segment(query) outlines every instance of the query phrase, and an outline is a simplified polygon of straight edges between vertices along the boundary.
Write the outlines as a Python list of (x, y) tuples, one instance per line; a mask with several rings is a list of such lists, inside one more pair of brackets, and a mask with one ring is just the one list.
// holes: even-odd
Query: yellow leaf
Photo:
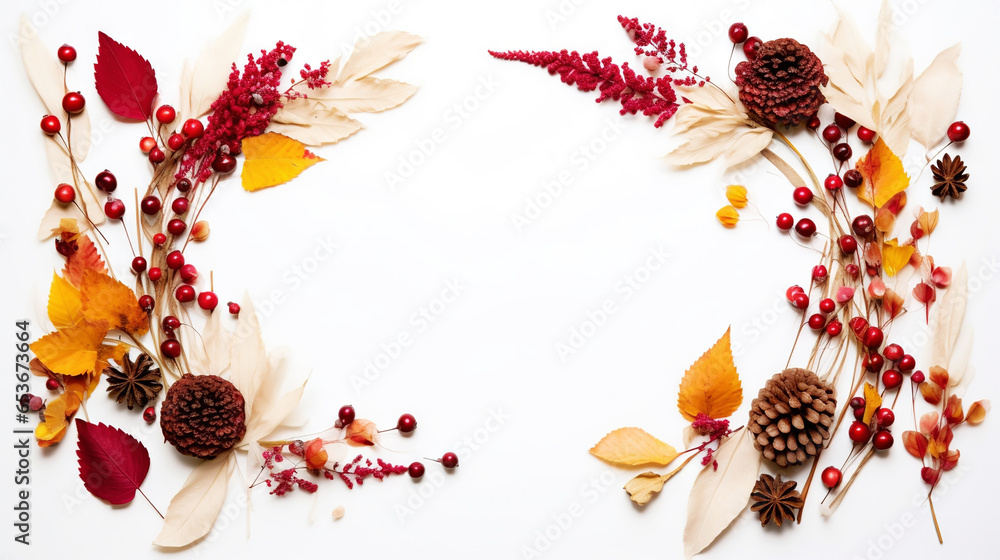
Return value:
[(878, 208), (885, 205), (892, 197), (906, 189), (909, 184), (909, 178), (905, 173), (901, 161), (886, 145), (880, 137), (866, 155), (857, 161), (856, 168), (864, 178), (864, 183), (857, 191), (859, 199)]
[(54, 372), (67, 376), (80, 375), (93, 372), (101, 344), (108, 331), (106, 324), (102, 322), (96, 323), (84, 319), (75, 326), (58, 330), (45, 336), (31, 344), (30, 348), (44, 365)]
[(241, 177), (244, 190), (254, 191), (288, 182), (298, 176), (301, 172), (314, 164), (324, 160), (307, 151), (303, 143), (278, 133), (270, 132), (259, 136), (246, 138), (241, 145), (245, 158)]
[(721, 208), (716, 214), (719, 221), (726, 227), (730, 228), (735, 227), (739, 220), (739, 215), (735, 207), (730, 205), (728, 205)]
[(747, 189), (741, 185), (729, 185), (726, 190), (726, 196), (731, 205), (736, 208), (744, 208), (747, 204)]
[(896, 275), (896, 273), (909, 263), (910, 258), (915, 250), (913, 246), (905, 245), (900, 247), (896, 238), (883, 243), (882, 250), (882, 260), (883, 268), (887, 275), (891, 277)]
[(730, 345), (730, 328), (723, 337), (688, 369), (681, 381), (678, 402), (678, 408), (683, 417), (689, 421), (694, 421), (699, 413), (714, 418), (727, 418), (740, 406), (743, 397), (741, 383), (734, 363)]
[(48, 315), (50, 320), (57, 329), (71, 327), (77, 324), (83, 318), (81, 296), (80, 291), (65, 279), (54, 274), (50, 290), (48, 306)]
[(987, 413), (990, 408), (990, 401), (988, 400), (975, 401), (970, 407), (966, 419), (967, 422), (973, 425), (977, 425), (983, 422)]
[(938, 224), (939, 216), (939, 211), (936, 209), (931, 212), (926, 212), (921, 208), (918, 213), (917, 220), (924, 233), (928, 235), (932, 233)]
[(59, 442), (63, 438), (68, 427), (69, 421), (78, 409), (82, 400), (80, 394), (75, 391), (67, 390), (54, 399), (48, 401), (44, 412), (45, 420), (36, 426), (35, 435), (39, 447), (49, 447)]
[(135, 293), (126, 285), (104, 274), (99, 273), (91, 269), (87, 269), (83, 273), (80, 289), (82, 296), (83, 313), (87, 319), (96, 322), (106, 322), (109, 330), (118, 329), (139, 337), (148, 331), (148, 316), (138, 304)]
[(865, 411), (862, 420), (863, 424), (870, 425), (874, 412), (882, 405), (882, 399), (876, 387), (866, 382), (864, 387), (865, 403)]
[(621, 428), (608, 434), (596, 445), (590, 449), (590, 453), (606, 461), (627, 466), (636, 466), (650, 464), (667, 465), (677, 457), (678, 453), (673, 447), (657, 439), (639, 428)]
[(646, 505), (656, 493), (660, 492), (665, 483), (676, 474), (694, 458), (699, 454), (693, 453), (676, 468), (667, 474), (661, 475), (651, 472), (646, 472), (636, 476), (627, 483), (624, 488), (629, 495), (631, 500), (640, 506)]

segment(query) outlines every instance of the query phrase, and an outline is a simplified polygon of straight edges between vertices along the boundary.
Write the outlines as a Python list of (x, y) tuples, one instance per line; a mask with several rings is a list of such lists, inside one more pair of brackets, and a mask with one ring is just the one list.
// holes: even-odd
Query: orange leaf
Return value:
[(93, 372), (98, 355), (98, 351), (108, 330), (103, 322), (95, 323), (85, 319), (77, 325), (66, 329), (58, 330), (45, 336), (31, 344), (31, 349), (42, 363), (52, 371), (64, 375), (72, 376)]
[(966, 416), (966, 421), (972, 425), (977, 425), (983, 422), (987, 413), (990, 408), (990, 400), (981, 400), (973, 403), (970, 407)]
[(896, 238), (883, 243), (882, 250), (882, 258), (883, 268), (887, 275), (891, 277), (896, 275), (899, 271), (909, 263), (911, 255), (915, 250), (913, 246), (899, 246)]
[(54, 274), (49, 296), (47, 311), (50, 320), (57, 329), (75, 326), (83, 318), (81, 296), (80, 291), (64, 278)]
[(736, 411), (742, 402), (743, 394), (740, 380), (733, 359), (730, 343), (730, 328), (723, 337), (688, 369), (681, 381), (678, 402), (678, 407), (682, 416), (689, 421), (694, 421), (699, 413), (714, 418), (726, 418)]
[(906, 203), (907, 199), (905, 192), (900, 192), (894, 196), (883, 206), (878, 209), (876, 213), (874, 222), (877, 229), (885, 234), (889, 234), (893, 229), (896, 218)]
[(920, 384), (920, 391), (925, 401), (930, 404), (935, 405), (940, 404), (942, 397), (942, 389), (932, 383), (926, 381)]
[(882, 399), (876, 387), (866, 382), (864, 387), (865, 409), (862, 421), (865, 425), (870, 425), (873, 416), (875, 412), (882, 404)]
[(139, 337), (148, 331), (148, 316), (139, 305), (134, 292), (126, 285), (106, 275), (90, 270), (85, 270), (80, 288), (82, 299), (84, 316), (93, 321), (106, 321), (110, 329), (118, 329)]
[(719, 209), (716, 214), (717, 219), (726, 227), (729, 228), (735, 227), (739, 220), (739, 215), (736, 209), (730, 204)]
[(903, 309), (904, 299), (894, 291), (887, 288), (882, 298), (881, 305), (884, 310), (889, 313), (891, 318), (895, 318)]
[(947, 370), (942, 367), (935, 365), (930, 368), (929, 371), (928, 379), (942, 389), (947, 387), (949, 380), (949, 374)]
[(949, 450), (940, 456), (941, 464), (941, 471), (950, 471), (956, 466), (960, 456), (960, 452), (957, 450)]
[(903, 440), (905, 448), (910, 454), (919, 459), (923, 459), (927, 452), (928, 440), (923, 434), (913, 431), (905, 431), (903, 434)]
[(627, 427), (610, 432), (596, 445), (590, 449), (590, 453), (608, 462), (626, 466), (635, 466), (651, 464), (665, 466), (671, 462), (678, 456), (678, 452), (671, 446), (659, 440), (641, 429), (632, 427)]
[(102, 274), (106, 274), (106, 268), (97, 248), (87, 235), (79, 235), (76, 240), (79, 249), (69, 257), (64, 272), (64, 277), (72, 284), (78, 287), (81, 285), (85, 271), (90, 270)]
[(921, 207), (917, 217), (917, 221), (922, 231), (926, 234), (931, 234), (937, 226), (939, 218), (939, 212), (936, 208), (933, 212), (925, 212)]
[(49, 447), (59, 442), (64, 436), (69, 425), (69, 421), (78, 409), (82, 401), (79, 392), (68, 390), (47, 403), (44, 413), (45, 421), (37, 425), (35, 435), (39, 447)]
[(866, 155), (858, 160), (856, 167), (865, 179), (864, 184), (857, 189), (857, 196), (863, 201), (876, 207), (881, 207), (885, 205), (896, 195), (904, 191), (910, 183), (900, 160), (886, 145), (880, 137)]
[(249, 137), (242, 141), (242, 150), (245, 156), (241, 177), (243, 188), (248, 191), (254, 191), (282, 184), (292, 180), (309, 167), (324, 160), (305, 149), (305, 144), (276, 132), (269, 132), (262, 135)]
[(939, 414), (936, 412), (929, 412), (921, 416), (919, 423), (920, 432), (929, 438), (937, 426), (939, 419)]
[(372, 421), (361, 419), (356, 419), (345, 427), (347, 443), (352, 446), (374, 446), (377, 442), (377, 435), (378, 431), (376, 425)]
[(957, 424), (962, 422), (965, 418), (964, 410), (961, 399), (956, 395), (950, 395), (945, 406), (943, 414), (946, 421), (950, 424)]

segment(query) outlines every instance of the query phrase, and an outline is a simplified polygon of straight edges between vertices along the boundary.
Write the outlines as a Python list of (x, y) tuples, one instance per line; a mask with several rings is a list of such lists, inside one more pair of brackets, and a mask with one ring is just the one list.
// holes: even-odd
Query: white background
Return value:
[[(151, 4), (42, 0), (5, 2), (0, 9), (7, 46), (0, 51), (5, 84), (3, 263), (3, 313), (10, 339), (17, 319), (33, 319), (33, 337), (42, 335), (47, 287), (60, 258), (34, 234), (52, 193), (38, 122), (44, 111), (22, 70), (13, 42), (20, 12), (31, 16), (53, 50), (66, 41), (80, 51), (68, 80), (87, 97), (94, 130), (103, 133), (83, 168), (90, 174), (111, 167), (123, 189), (146, 188), (149, 167), (136, 147), (145, 127), (115, 120), (94, 92), (92, 76), (98, 29), (141, 52), (155, 67), (163, 102), (175, 103), (180, 66), (245, 10), (252, 12), (244, 53), (269, 48), (280, 38), (299, 48), (291, 68), (337, 57), (363, 30), (400, 29), (423, 35), (427, 42), (383, 74), (421, 87), (408, 103), (388, 113), (360, 116), (367, 130), (316, 153), (327, 159), (288, 185), (251, 194), (229, 179), (204, 212), (213, 227), (209, 242), (189, 250), (189, 262), (213, 274), (223, 303), (248, 291), (260, 307), (268, 348), (284, 345), (312, 376), (302, 407), (311, 431), (331, 426), (340, 405), (352, 402), (361, 416), (389, 427), (402, 412), (414, 413), (420, 426), (411, 438), (386, 436), (387, 458), (402, 463), (454, 449), (462, 455), (460, 469), (444, 477), (433, 463), (419, 485), (403, 477), (349, 491), (338, 482), (322, 482), (316, 495), (255, 496), (248, 537), (236, 478), (218, 532), (183, 556), (255, 552), (255, 556), (450, 557), (526, 558), (528, 548), (545, 557), (681, 557), (687, 495), (698, 469), (692, 463), (644, 511), (632, 506), (621, 487), (635, 472), (607, 466), (586, 453), (608, 430), (636, 425), (679, 447), (684, 423), (675, 408), (677, 385), (685, 369), (731, 325), (746, 397), (733, 422), (743, 424), (750, 401), (767, 378), (783, 367), (797, 324), (782, 295), (787, 285), (806, 282), (817, 253), (800, 248), (773, 228), (773, 215), (794, 208), (787, 183), (764, 163), (735, 172), (711, 166), (681, 172), (658, 159), (672, 145), (668, 127), (655, 130), (644, 117), (619, 117), (614, 104), (599, 105), (538, 68), (492, 59), (486, 49), (596, 49), (619, 62), (636, 60), (615, 16), (621, 13), (659, 24), (690, 47), (693, 62), (722, 83), (730, 46), (724, 30), (738, 19), (764, 40), (790, 35), (810, 45), (836, 20), (832, 4), (785, 1), (611, 2), (510, 0), (497, 3), (406, 1), (391, 15), (386, 1), (280, 4), (221, 0)], [(803, 525), (763, 530), (749, 511), (703, 557), (911, 558), (970, 553), (993, 544), (986, 505), (996, 497), (996, 417), (982, 425), (957, 431), (961, 464), (935, 501), (946, 544), (936, 544), (917, 463), (899, 446), (871, 462), (834, 518), (818, 516), (819, 490), (810, 495)], [(980, 366), (968, 400), (999, 394), (993, 365), (998, 311), (995, 147), (998, 14), (992, 2), (900, 1), (899, 33), (908, 40), (919, 72), (940, 49), (962, 40), (965, 87), (959, 113), (974, 132), (958, 152), (970, 164), (970, 188), (961, 202), (945, 202), (932, 250), (939, 264), (957, 266), (964, 258), (978, 283), (967, 318), (977, 337), (971, 362)], [(13, 440), (2, 448), (3, 547), (10, 558), (159, 556), (151, 543), (161, 521), (142, 499), (115, 509), (87, 494), (78, 478), (73, 432), (56, 449), (31, 451), (31, 548), (13, 543)], [(157, 430), (103, 396), (104, 384), (89, 404), (90, 417), (135, 433), (149, 448), (153, 463), (143, 489), (163, 511), (194, 463), (162, 443)], [(725, 231), (715, 219), (727, 183), (740, 179), (765, 218)], [(565, 361), (556, 350), (609, 298), (617, 310)], [(520, 232), (511, 220), (563, 172), (573, 181)], [(405, 332), (414, 340), (373, 381), (360, 389), (353, 383), (389, 342)], [(339, 246), (298, 284), (289, 279), (327, 239)], [(928, 172), (911, 188), (909, 209), (935, 205)], [(828, 158), (816, 137), (795, 135), (823, 175)], [(120, 274), (129, 262), (120, 228), (106, 228)], [(843, 3), (874, 35), (875, 2)], [(390, 189), (385, 173), (400, 171), (401, 159), (422, 160), (400, 186)], [(649, 279), (628, 296), (615, 288), (631, 274)], [(652, 250), (670, 255), (647, 277), (641, 269)], [(451, 280), (463, 286), (454, 303), (435, 302)], [(413, 318), (424, 306), (441, 312), (425, 330)], [(905, 329), (918, 329), (923, 311), (911, 301)], [(897, 434), (911, 426), (908, 403), (900, 403)], [(848, 450), (842, 433), (828, 455), (838, 463)], [(418, 151), (439, 128), (445, 135), (422, 159)], [(334, 523), (329, 513), (338, 505), (346, 506), (345, 518)]]

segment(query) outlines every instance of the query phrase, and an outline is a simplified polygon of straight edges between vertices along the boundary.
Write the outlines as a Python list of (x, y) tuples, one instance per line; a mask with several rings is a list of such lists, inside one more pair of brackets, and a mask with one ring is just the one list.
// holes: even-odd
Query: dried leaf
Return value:
[(883, 269), (889, 277), (893, 277), (904, 267), (909, 263), (911, 255), (914, 251), (914, 247), (905, 245), (899, 247), (897, 239), (893, 239), (884, 243), (882, 247), (882, 261)]
[(931, 366), (928, 372), (928, 380), (936, 385), (943, 390), (949, 385), (950, 375), (947, 370), (939, 366)]
[(909, 115), (912, 138), (929, 150), (943, 138), (950, 123), (955, 120), (962, 88), (963, 76), (956, 62), (961, 51), (961, 45), (957, 44), (940, 52), (931, 63), (914, 82), (907, 104), (907, 111)]
[(102, 346), (102, 342), (108, 331), (106, 324), (84, 320), (72, 327), (58, 330), (41, 338), (30, 345), (31, 350), (45, 366), (54, 372), (67, 376), (80, 375), (93, 372), (98, 355), (98, 349)]
[(82, 401), (81, 393), (75, 391), (67, 390), (55, 398), (48, 401), (44, 410), (44, 421), (38, 424), (35, 430), (35, 436), (39, 447), (48, 447), (56, 444), (62, 440), (69, 425), (69, 421), (79, 408)]
[(153, 103), (157, 95), (157, 84), (154, 70), (146, 59), (130, 48), (117, 42), (102, 32), (98, 32), (99, 47), (95, 69), (95, 81), (97, 92), (110, 110), (117, 115), (127, 119), (146, 120), (152, 115)]
[(79, 290), (63, 278), (54, 273), (50, 291), (47, 310), (49, 319), (57, 329), (69, 328), (79, 323), (83, 318), (81, 295)]
[(919, 459), (923, 459), (927, 453), (928, 440), (923, 434), (913, 431), (905, 431), (903, 434), (903, 440), (905, 448), (911, 455)]
[(245, 441), (255, 441), (265, 438), (280, 426), (285, 424), (286, 419), (298, 405), (304, 392), (305, 386), (308, 381), (308, 376), (296, 387), (287, 392), (280, 392), (285, 378), (285, 357), (283, 352), (279, 350), (269, 356), (269, 371), (255, 397), (253, 406), (248, 419)]
[(242, 150), (245, 156), (241, 177), (243, 188), (248, 191), (254, 191), (288, 182), (295, 178), (303, 171), (314, 164), (324, 160), (308, 151), (301, 142), (274, 132), (269, 132), (262, 135), (249, 137), (242, 141)]
[(890, 316), (890, 318), (896, 318), (904, 309), (904, 298), (894, 291), (887, 288), (881, 300), (881, 306)]
[(733, 359), (730, 343), (730, 328), (722, 337), (688, 369), (681, 381), (678, 402), (678, 407), (682, 416), (689, 421), (694, 421), (700, 412), (712, 418), (726, 418), (736, 411), (742, 402), (743, 394), (740, 380)]
[(742, 428), (721, 444), (714, 456), (718, 468), (706, 467), (700, 472), (692, 488), (688, 501), (688, 516), (684, 534), (685, 558), (689, 559), (709, 546), (747, 506), (750, 494), (757, 480), (762, 454), (755, 449), (747, 428)]
[(394, 80), (363, 77), (356, 80), (316, 89), (309, 94), (309, 98), (329, 109), (336, 109), (345, 114), (356, 113), (370, 113), (379, 112), (394, 108), (409, 99), (417, 90), (416, 86)]
[(119, 329), (137, 337), (148, 332), (149, 323), (147, 313), (139, 306), (135, 293), (126, 285), (106, 275), (90, 270), (85, 270), (80, 287), (83, 315), (92, 322), (106, 322), (109, 329)]
[(864, 184), (857, 189), (859, 199), (876, 207), (882, 207), (897, 194), (903, 192), (909, 184), (909, 177), (905, 174), (901, 160), (887, 146), (880, 137), (866, 155), (859, 159), (856, 164), (856, 169), (861, 173), (865, 180)]
[(199, 118), (210, 110), (212, 104), (226, 88), (232, 65), (239, 60), (241, 53), (241, 46), (245, 37), (250, 13), (246, 12), (237, 18), (231, 26), (213, 42), (205, 46), (200, 53), (193, 67), (186, 67), (187, 73), (181, 77), (180, 114), (187, 118)]
[(943, 416), (948, 424), (957, 424), (962, 422), (965, 418), (964, 408), (963, 407), (961, 398), (953, 394), (949, 396), (944, 408)]
[(968, 297), (967, 269), (964, 262), (955, 274), (950, 287), (945, 292), (937, 306), (928, 364), (940, 366), (948, 370), (951, 376), (950, 383), (955, 386), (964, 381), (969, 371), (964, 365), (964, 358), (956, 355), (955, 350), (959, 342), (965, 315)]
[(856, 291), (853, 287), (842, 286), (837, 289), (836, 294), (836, 301), (841, 304), (845, 303), (852, 300)]
[(345, 62), (336, 79), (336, 84), (344, 84), (350, 81), (359, 79), (387, 66), (394, 62), (403, 58), (423, 40), (418, 36), (398, 31), (385, 31), (370, 37), (365, 37), (358, 40), (350, 56)]
[(934, 405), (936, 405), (940, 403), (942, 399), (943, 393), (942, 389), (933, 383), (925, 381), (926, 382), (920, 384), (920, 391), (922, 396), (927, 403)]
[(376, 425), (372, 421), (361, 419), (356, 419), (345, 427), (345, 438), (348, 444), (352, 446), (372, 446), (378, 443), (378, 431)]
[(212, 528), (224, 503), (230, 479), (236, 464), (235, 452), (229, 451), (197, 466), (187, 478), (182, 488), (171, 501), (165, 516), (163, 528), (152, 543), (164, 547), (183, 547), (205, 536)]
[(638, 475), (626, 483), (624, 488), (629, 495), (631, 500), (640, 506), (644, 506), (651, 500), (653, 496), (661, 491), (663, 486), (667, 480), (672, 477), (672, 473), (665, 475), (659, 475), (650, 471)]
[(258, 389), (269, 372), (270, 363), (267, 358), (261, 334), (259, 321), (253, 303), (248, 294), (245, 294), (241, 304), (241, 309), (235, 330), (238, 336), (232, 336), (230, 350), (230, 380), (244, 397), (246, 411), (253, 411), (254, 402), (258, 393)]
[(930, 323), (929, 316), (931, 306), (936, 299), (936, 292), (933, 286), (932, 286), (922, 281), (916, 284), (912, 292), (914, 298), (925, 306), (925, 318), (928, 324)]
[(925, 234), (929, 235), (936, 229), (939, 219), (939, 212), (936, 208), (933, 212), (926, 212), (920, 207), (917, 217), (917, 221), (920, 227)]
[(76, 240), (79, 247), (78, 251), (69, 257), (63, 272), (63, 277), (73, 285), (78, 287), (82, 284), (84, 273), (88, 270), (104, 275), (107, 271), (105, 264), (100, 255), (97, 248), (88, 236), (84, 235), (80, 235)]
[(150, 462), (148, 451), (142, 444), (130, 435), (116, 428), (101, 423), (91, 424), (80, 419), (75, 419), (79, 437), (77, 455), (79, 459), (79, 474), (87, 490), (97, 497), (114, 505), (124, 504), (132, 501), (148, 473)]
[(882, 206), (876, 211), (874, 223), (877, 229), (887, 235), (893, 231), (896, 218), (905, 206), (907, 201), (907, 197), (905, 191), (895, 194), (884, 206)]
[(873, 299), (880, 300), (885, 294), (887, 289), (884, 282), (877, 276), (871, 279), (867, 291), (870, 298)]
[(268, 130), (274, 132), (282, 134), (311, 146), (316, 146), (337, 142), (354, 134), (362, 129), (361, 123), (353, 119), (336, 109), (326, 109), (320, 104), (307, 99), (296, 99), (285, 104), (274, 116)]
[(747, 204), (747, 189), (741, 185), (728, 185), (726, 191), (726, 196), (731, 205), (736, 208), (744, 208)]
[(694, 165), (722, 158), (726, 166), (732, 166), (743, 162), (762, 152), (769, 145), (773, 135), (773, 131), (752, 121), (734, 93), (728, 95), (713, 87), (681, 88), (679, 93), (692, 102), (681, 106), (674, 117), (674, 135), (683, 139), (682, 143), (667, 154), (666, 159), (674, 165)]
[(862, 421), (865, 425), (870, 425), (875, 412), (882, 405), (882, 398), (876, 387), (871, 384), (866, 382), (864, 387), (865, 409)]
[(596, 445), (590, 449), (590, 453), (603, 460), (616, 464), (626, 466), (637, 466), (650, 464), (665, 466), (673, 461), (679, 455), (675, 448), (659, 440), (641, 429), (632, 427), (627, 427), (610, 432)]
[(939, 422), (939, 415), (936, 411), (932, 411), (921, 416), (919, 423), (919, 429), (922, 434), (928, 437), (930, 437)]
[(188, 346), (188, 357), (194, 370), (203, 374), (220, 375), (229, 368), (230, 362), (231, 334), (222, 326), (222, 319), (223, 313), (212, 313), (202, 330), (200, 340)]
[(726, 227), (729, 228), (735, 227), (739, 220), (739, 215), (735, 207), (727, 205), (717, 211), (716, 216), (720, 223)]
[(991, 404), (989, 400), (981, 400), (973, 403), (970, 407), (966, 416), (966, 421), (972, 425), (978, 425), (984, 421), (987, 413), (990, 409)]

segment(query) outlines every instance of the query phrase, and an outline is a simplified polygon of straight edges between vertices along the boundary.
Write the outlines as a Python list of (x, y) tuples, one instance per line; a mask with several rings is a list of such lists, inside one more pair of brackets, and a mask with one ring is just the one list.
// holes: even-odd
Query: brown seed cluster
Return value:
[(790, 38), (785, 38), (762, 43), (755, 60), (742, 62), (736, 66), (736, 83), (739, 88), (740, 99), (754, 118), (771, 127), (781, 123), (792, 127), (814, 115), (826, 99), (818, 88), (828, 83), (828, 77), (824, 72), (821, 60), (806, 46)]
[(218, 376), (185, 374), (181, 379), (170, 386), (162, 404), (160, 424), (165, 440), (174, 445), (180, 453), (204, 459), (210, 459), (231, 448), (243, 438), (246, 430), (245, 402), (243, 396), (232, 383)]
[(825, 440), (830, 437), (829, 427), (833, 424), (836, 407), (834, 388), (820, 380), (813, 372), (798, 368), (790, 368), (773, 376), (758, 393), (751, 405), (748, 428), (755, 437), (755, 447), (768, 459), (782, 467), (798, 465), (817, 454)]

